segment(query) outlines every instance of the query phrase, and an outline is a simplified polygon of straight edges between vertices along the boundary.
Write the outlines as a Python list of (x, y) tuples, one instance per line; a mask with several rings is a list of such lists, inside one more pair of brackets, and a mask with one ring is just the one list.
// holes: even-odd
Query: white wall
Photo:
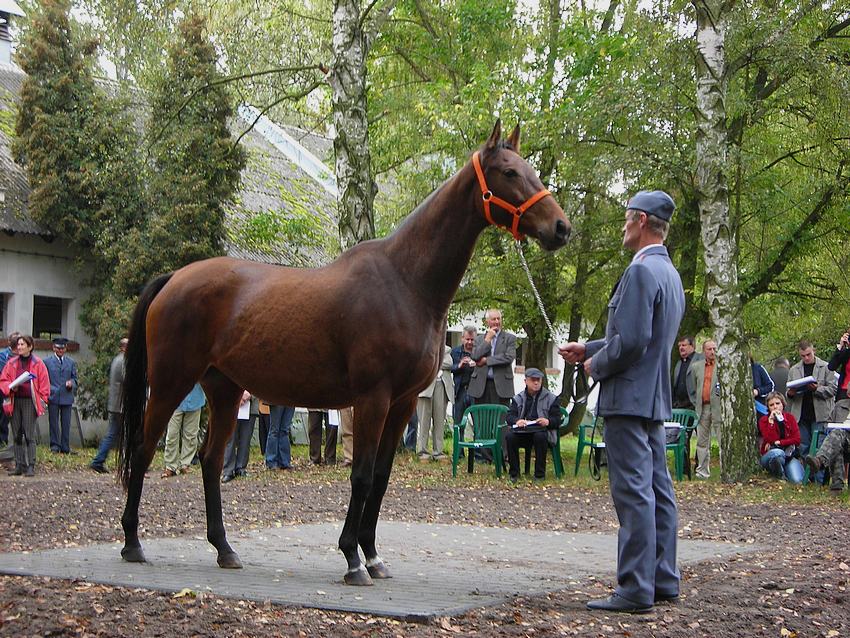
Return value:
[(71, 248), (64, 242), (58, 239), (49, 243), (37, 236), (24, 234), (8, 235), (0, 232), (0, 292), (7, 295), (7, 315), (5, 321), (6, 332), (17, 330), (26, 334), (32, 334), (33, 299), (36, 295), (66, 299), (67, 303), (62, 328), (63, 336), (80, 343), (80, 352), (74, 354), (75, 358), (85, 358), (89, 355), (90, 341), (79, 322), (81, 304), (89, 293), (80, 283), (87, 274), (76, 265)]

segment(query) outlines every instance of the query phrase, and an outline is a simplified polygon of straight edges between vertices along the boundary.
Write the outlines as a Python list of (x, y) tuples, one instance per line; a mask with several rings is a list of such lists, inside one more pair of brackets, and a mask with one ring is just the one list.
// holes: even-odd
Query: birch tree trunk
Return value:
[(706, 272), (706, 289), (710, 317), (717, 346), (717, 377), (721, 391), (720, 462), (722, 482), (740, 482), (750, 475), (757, 463), (751, 374), (744, 335), (741, 302), (737, 276), (737, 244), (730, 218), (727, 179), (726, 74), (725, 37), (731, 2), (700, 0), (693, 2), (697, 16), (697, 59), (696, 63), (698, 126), (696, 150), (697, 186)]
[(332, 104), (334, 128), (335, 171), (338, 189), (339, 229), (342, 251), (359, 242), (375, 236), (373, 205), (377, 189), (372, 175), (368, 136), (366, 66), (369, 47), (369, 38), (365, 30), (360, 0), (335, 0), (333, 16), (333, 66), (329, 79), (332, 89)]

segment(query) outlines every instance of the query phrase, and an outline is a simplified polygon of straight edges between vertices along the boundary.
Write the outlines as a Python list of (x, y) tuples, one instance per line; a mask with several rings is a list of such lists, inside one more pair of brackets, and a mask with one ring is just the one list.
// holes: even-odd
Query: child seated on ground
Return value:
[(761, 456), (760, 464), (778, 478), (786, 478), (790, 483), (801, 484), (803, 477), (803, 471), (802, 464), (794, 455), (796, 448), (800, 443), (800, 433), (798, 425), (793, 415), (785, 411), (786, 406), (784, 397), (781, 393), (771, 392), (767, 397), (768, 414), (761, 416), (758, 425), (762, 440), (760, 451)]

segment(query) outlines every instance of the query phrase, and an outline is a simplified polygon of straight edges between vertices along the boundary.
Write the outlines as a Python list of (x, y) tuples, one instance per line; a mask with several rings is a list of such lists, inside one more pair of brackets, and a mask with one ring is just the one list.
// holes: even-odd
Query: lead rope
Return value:
[[(555, 339), (555, 334), (553, 326), (546, 312), (542, 299), (536, 286), (524, 255), (521, 242), (515, 239), (515, 246), (522, 266), (525, 272), (542, 316), (550, 332), (551, 337)], [(601, 477), (601, 470), (596, 457), (596, 449), (593, 445), (596, 431), (597, 418), (595, 418), (593, 427), (591, 433), (589, 461), (589, 470), (593, 478), (598, 481)], [(582, 398), (578, 398), (575, 386), (578, 379), (573, 379), (571, 386), (571, 397), (574, 403), (585, 403), (597, 382), (596, 380), (587, 390), (587, 392)], [(576, 375), (584, 375), (584, 367), (580, 364), (576, 366)]]
[(534, 282), (528, 265), (524, 256), (521, 243), (519, 240), (515, 240), (515, 245), (522, 266), (526, 274), (538, 306), (541, 313), (553, 339), (555, 338), (555, 332), (552, 324), (545, 310), (542, 299)]

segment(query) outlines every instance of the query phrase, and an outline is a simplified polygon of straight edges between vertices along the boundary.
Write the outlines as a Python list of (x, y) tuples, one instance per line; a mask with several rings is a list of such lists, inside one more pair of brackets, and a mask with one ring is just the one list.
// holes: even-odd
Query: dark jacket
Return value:
[(753, 361), (751, 365), (753, 380), (753, 387), (758, 393), (754, 398), (765, 404), (765, 398), (770, 392), (774, 391), (775, 386), (773, 381), (764, 367), (757, 362)]

